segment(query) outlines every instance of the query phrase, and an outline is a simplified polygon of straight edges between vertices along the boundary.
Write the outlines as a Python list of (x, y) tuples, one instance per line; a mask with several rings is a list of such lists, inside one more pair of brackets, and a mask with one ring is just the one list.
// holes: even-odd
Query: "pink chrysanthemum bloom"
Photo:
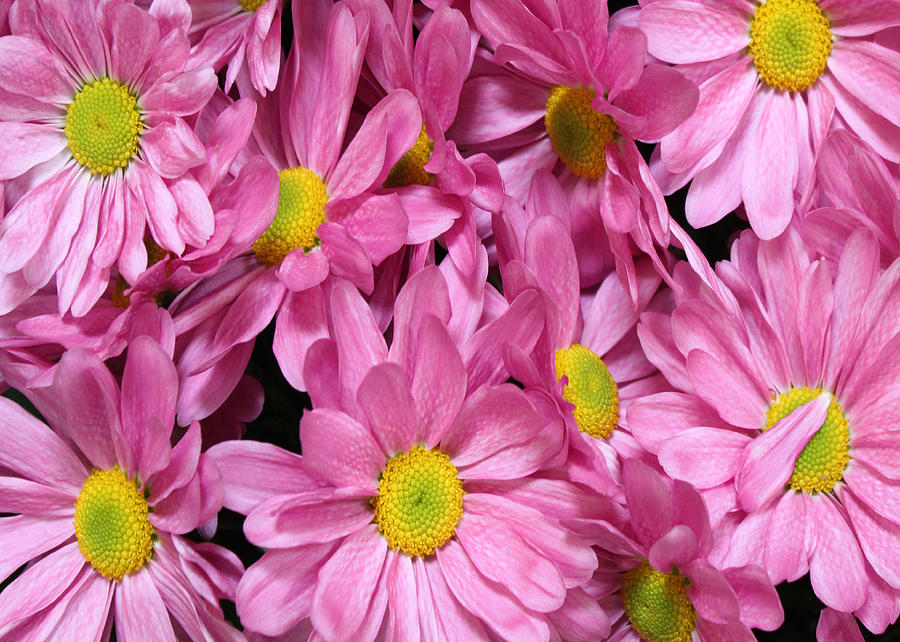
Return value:
[(183, 117), (197, 113), (211, 97), (217, 83), (211, 68), (188, 68), (187, 38), (181, 30), (131, 4), (74, 1), (19, 0), (9, 14), (12, 35), (0, 38), (0, 129), (0, 180), (6, 180), (6, 200), (10, 209), (0, 224), (0, 313), (9, 312), (56, 276), (60, 312), (86, 313), (106, 289), (113, 266), (132, 283), (146, 267), (145, 228), (159, 247), (180, 255), (186, 244), (200, 246), (214, 232), (208, 204), (186, 171), (205, 162), (205, 149)]
[[(527, 394), (512, 385), (496, 382), (505, 378), (496, 355), (505, 339), (537, 334), (541, 320), (537, 297), (529, 293), (459, 347), (447, 331), (450, 303), (438, 269), (432, 267), (414, 276), (400, 292), (395, 306), (393, 342), (389, 350), (360, 294), (346, 282), (334, 287), (335, 337), (315, 343), (308, 361), (309, 371), (316, 352), (336, 367), (317, 367), (308, 380), (315, 407), (301, 419), (302, 458), (249, 442), (222, 443), (209, 451), (224, 473), (227, 506), (254, 507), (244, 525), (249, 541), (269, 549), (239, 584), (237, 606), (244, 626), (267, 635), (282, 635), (308, 616), (322, 639), (372, 640), (383, 629), (390, 639), (485, 639), (548, 640), (556, 611), (593, 618), (599, 638), (609, 626), (596, 604), (567, 601), (567, 592), (590, 578), (597, 561), (589, 546), (560, 525), (556, 515), (571, 508), (587, 520), (593, 511), (606, 510), (603, 498), (577, 503), (571, 498), (584, 496), (570, 482), (558, 479), (531, 484), (529, 479), (558, 448), (559, 439)], [(254, 469), (273, 471), (288, 467), (304, 471), (261, 480), (241, 473)]]
[(189, 34), (194, 45), (191, 50), (192, 61), (196, 64), (210, 65), (217, 70), (228, 64), (224, 85), (225, 91), (229, 91), (240, 71), (247, 73), (254, 88), (262, 95), (274, 89), (277, 83), (282, 55), (281, 46), (281, 24), (283, 0), (188, 0), (192, 16)]
[[(665, 291), (656, 296), (661, 280), (648, 258), (635, 262), (639, 297), (637, 309), (612, 266), (596, 290), (581, 291), (575, 252), (569, 229), (569, 206), (556, 178), (546, 171), (536, 174), (524, 210), (509, 202), (494, 227), (505, 295), (512, 300), (526, 288), (536, 288), (543, 292), (547, 318), (544, 332), (530, 355), (509, 349), (505, 356), (511, 375), (527, 388), (541, 388), (550, 394), (565, 420), (568, 456), (565, 465), (570, 477), (606, 493), (618, 492), (619, 463), (617, 452), (624, 457), (641, 456), (646, 451), (635, 443), (622, 421), (633, 398), (671, 388), (644, 356), (635, 331), (639, 315), (654, 299), (652, 309), (664, 309)], [(608, 249), (607, 264), (613, 261)]]
[(669, 217), (663, 198), (634, 140), (655, 141), (675, 128), (695, 109), (697, 87), (672, 68), (657, 64), (646, 65), (646, 38), (637, 28), (625, 26), (609, 31), (606, 0), (588, 0), (577, 3), (542, 0), (527, 5), (515, 0), (472, 0), (470, 13), (493, 51), (492, 65), (482, 52), (462, 90), (459, 113), (448, 134), (467, 149), (490, 152), (497, 160), (507, 193), (519, 200), (523, 200), (536, 170), (554, 170), (571, 196), (573, 238), (579, 258), (582, 286), (596, 285), (605, 274), (589, 270), (594, 263), (586, 256), (600, 244), (611, 244), (634, 301), (638, 300), (631, 245), (655, 257), (659, 246), (666, 247), (670, 244)]
[(149, 337), (139, 337), (130, 344), (120, 387), (97, 356), (83, 350), (68, 351), (61, 359), (51, 386), (29, 391), (29, 396), (57, 432), (6, 399), (0, 399), (0, 432), (4, 446), (0, 452), (0, 512), (14, 514), (0, 519), (0, 577), (5, 578), (28, 562), (29, 566), (0, 592), (0, 636), (4, 639), (108, 639), (114, 622), (119, 639), (134, 639), (175, 640), (186, 635), (192, 639), (241, 640), (243, 636), (225, 621), (217, 600), (232, 599), (243, 566), (233, 553), (209, 543), (195, 544), (181, 536), (213, 518), (222, 505), (222, 486), (215, 464), (200, 452), (200, 426), (193, 423), (173, 447), (171, 441), (178, 387), (175, 368), (167, 354)]
[(720, 526), (732, 532), (717, 556), (723, 565), (753, 563), (764, 566), (773, 582), (792, 581), (809, 572), (813, 590), (828, 607), (856, 614), (871, 631), (883, 631), (895, 616), (900, 578), (900, 549), (895, 544), (900, 533), (900, 485), (897, 466), (898, 376), (896, 353), (900, 338), (897, 311), (900, 304), (900, 261), (882, 271), (876, 239), (863, 229), (850, 236), (834, 271), (824, 259), (811, 261), (797, 233), (791, 228), (777, 240), (761, 241), (748, 230), (733, 244), (731, 261), (719, 262), (716, 270), (728, 299), (715, 296), (686, 269), (680, 276), (687, 286), (671, 316), (645, 312), (638, 331), (648, 357), (680, 392), (651, 395), (633, 404), (628, 423), (637, 440), (655, 454), (668, 474), (702, 489)]
[(832, 263), (836, 265), (847, 239), (859, 226), (871, 230), (880, 244), (882, 264), (887, 266), (900, 255), (900, 207), (896, 206), (900, 198), (900, 185), (885, 162), (867, 145), (846, 130), (837, 130), (826, 138), (817, 156), (814, 177), (800, 210), (807, 212), (797, 218), (797, 226), (806, 244), (816, 254), (824, 256)]
[(757, 566), (741, 566), (719, 569), (709, 559), (713, 539), (704, 501), (695, 489), (680, 480), (669, 485), (661, 474), (636, 459), (626, 459), (623, 464), (623, 484), (630, 521), (618, 536), (612, 535), (598, 550), (601, 560), (597, 573), (585, 589), (604, 607), (615, 623), (609, 641), (698, 642), (726, 640), (730, 642), (752, 642), (756, 639), (750, 629), (775, 630), (783, 623), (784, 615), (777, 593), (763, 570)]
[(793, 214), (795, 196), (803, 191), (815, 156), (825, 135), (834, 127), (851, 129), (887, 160), (900, 162), (900, 53), (873, 41), (878, 32), (900, 24), (900, 5), (896, 2), (860, 2), (853, 0), (768, 0), (761, 3), (748, 0), (711, 1), (703, 0), (661, 0), (643, 5), (637, 23), (647, 35), (650, 54), (688, 72), (700, 85), (700, 100), (695, 113), (661, 141), (653, 170), (665, 193), (673, 191), (692, 180), (685, 207), (688, 221), (696, 228), (714, 223), (742, 203), (753, 229), (762, 239), (774, 238), (786, 228)]

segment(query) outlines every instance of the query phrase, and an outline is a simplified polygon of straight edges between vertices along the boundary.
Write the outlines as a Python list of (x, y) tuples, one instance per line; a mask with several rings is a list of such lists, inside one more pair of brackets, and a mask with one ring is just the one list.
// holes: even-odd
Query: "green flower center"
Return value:
[(546, 106), (545, 127), (554, 150), (570, 171), (579, 176), (587, 178), (600, 178), (606, 172), (606, 160), (605, 145), (613, 140), (616, 132), (616, 124), (612, 118), (593, 109), (591, 103), (595, 96), (594, 90), (581, 87), (571, 87), (556, 85), (551, 90)]
[(575, 406), (574, 417), (581, 431), (597, 438), (608, 438), (616, 426), (619, 418), (619, 400), (617, 386), (604, 362), (598, 356), (582, 345), (574, 344), (569, 349), (556, 350), (555, 367), (557, 380), (565, 376), (569, 379), (563, 390), (563, 398)]
[(128, 478), (118, 465), (109, 470), (94, 469), (81, 488), (75, 504), (74, 526), (79, 547), (85, 558), (97, 572), (107, 578), (119, 580), (126, 574), (140, 570), (152, 558), (154, 529), (148, 518), (148, 504), (136, 481)]
[(645, 560), (638, 566), (626, 572), (623, 578), (622, 594), (625, 611), (633, 628), (641, 637), (650, 642), (689, 642), (695, 625), (695, 611), (688, 597), (686, 589), (690, 582), (676, 568), (671, 574), (663, 573), (652, 566)]
[(389, 460), (382, 474), (379, 484), (379, 495), (372, 499), (376, 525), (392, 549), (401, 551), (410, 556), (427, 556), (446, 542), (454, 533), (456, 525), (461, 517), (464, 491), (457, 470), (447, 455), (436, 449), (428, 450), (418, 444), (405, 453), (399, 453)]
[(139, 135), (143, 128), (136, 95), (127, 87), (107, 77), (89, 83), (76, 93), (73, 102), (68, 105), (66, 113), (65, 133), (72, 156), (93, 174), (109, 175), (118, 169), (126, 167), (139, 150)]
[(410, 149), (391, 169), (384, 183), (384, 187), (390, 188), (407, 186), (415, 184), (428, 185), (432, 182), (432, 175), (425, 171), (424, 166), (429, 160), (433, 151), (434, 143), (427, 136), (424, 123), (421, 132), (415, 143)]
[(269, 227), (252, 245), (259, 262), (277, 265), (295, 248), (302, 248), (307, 252), (320, 243), (316, 233), (319, 225), (325, 221), (324, 208), (328, 198), (325, 184), (314, 172), (303, 167), (280, 170), (279, 175), (279, 198), (277, 210), (273, 221)]
[[(850, 459), (849, 450), (849, 425), (840, 405), (833, 398), (828, 408), (826, 418), (821, 428), (813, 435), (796, 460), (789, 484), (792, 489), (810, 492), (830, 492), (836, 483), (841, 480), (843, 471)], [(801, 387), (792, 389), (775, 397), (766, 415), (766, 429), (770, 428), (797, 408), (815, 399), (823, 392), (822, 388)]]
[(824, 73), (828, 56), (832, 49), (832, 36), (830, 30), (830, 23), (814, 0), (768, 0), (755, 9), (750, 25), (750, 38), (749, 53), (762, 80), (771, 87), (789, 91), (803, 91)]

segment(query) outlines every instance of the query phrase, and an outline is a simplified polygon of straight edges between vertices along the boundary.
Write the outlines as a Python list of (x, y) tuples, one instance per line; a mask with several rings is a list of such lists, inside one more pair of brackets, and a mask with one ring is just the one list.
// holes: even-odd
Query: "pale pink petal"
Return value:
[(482, 639), (487, 638), (488, 634), (482, 622), (471, 613), (454, 597), (441, 572), (440, 564), (435, 556), (426, 564), (420, 556), (412, 560), (419, 595), (424, 597), (418, 601), (419, 616), (423, 640), (430, 642), (439, 642), (448, 638), (446, 631), (455, 631), (465, 639)]
[(572, 642), (593, 642), (599, 639), (609, 639), (611, 627), (610, 617), (599, 603), (584, 590), (579, 588), (567, 591), (565, 601), (562, 608), (547, 615), (549, 621), (557, 631), (562, 639)]
[(393, 314), (393, 338), (390, 349), (390, 360), (399, 364), (409, 373), (415, 368), (415, 353), (417, 349), (419, 331), (426, 316), (433, 315), (444, 324), (449, 323), (451, 316), (451, 305), (446, 280), (441, 271), (435, 266), (429, 266), (412, 276), (396, 296)]
[(377, 489), (378, 477), (388, 460), (368, 429), (343, 412), (326, 408), (304, 413), (301, 421), (300, 430), (304, 453), (304, 464), (308, 469), (336, 486), (349, 486), (371, 490)]
[(172, 78), (156, 84), (140, 97), (139, 106), (147, 112), (160, 112), (177, 116), (186, 116), (196, 113), (205, 106), (210, 99), (216, 88), (216, 77), (211, 67), (199, 67), (176, 75)]
[(522, 130), (544, 117), (549, 93), (548, 88), (511, 75), (491, 75), (470, 78), (463, 86), (460, 96), (459, 108), (456, 119), (446, 135), (461, 144), (491, 141)]
[(0, 160), (0, 180), (15, 178), (22, 175), (33, 167), (53, 158), (68, 145), (58, 126), (30, 123), (8, 122), (0, 122), (0, 143), (5, 151)]
[(662, 0), (644, 6), (639, 14), (638, 22), (641, 29), (648, 35), (648, 53), (664, 61), (679, 64), (715, 60), (737, 51), (749, 44), (749, 16), (743, 16), (733, 11), (720, 10), (709, 5), (687, 0)]
[(0, 476), (0, 513), (15, 514), (22, 514), (46, 517), (71, 517), (74, 509), (74, 503), (72, 493), (39, 483), (16, 477)]
[(791, 476), (797, 458), (811, 437), (822, 427), (831, 398), (831, 394), (823, 393), (814, 400), (799, 407), (772, 427), (752, 440), (746, 447), (735, 482), (742, 508), (749, 512), (758, 508), (781, 491)]
[(880, 156), (894, 163), (900, 162), (900, 139), (897, 135), (897, 128), (887, 119), (872, 111), (862, 103), (860, 99), (846, 89), (830, 74), (825, 74), (818, 80), (828, 92), (833, 100), (836, 110), (848, 125), (849, 129), (869, 144)]
[(875, 471), (862, 461), (856, 461), (844, 470), (844, 480), (852, 490), (855, 497), (863, 502), (877, 513), (896, 523), (900, 523), (900, 482), (887, 479)]
[(688, 429), (663, 442), (658, 454), (660, 463), (671, 477), (688, 481), (698, 488), (710, 488), (732, 479), (737, 472), (743, 451), (750, 438), (742, 433), (716, 428), (697, 427)]
[(684, 575), (690, 579), (691, 584), (687, 588), (687, 593), (693, 606), (701, 618), (723, 624), (733, 622), (739, 618), (740, 607), (737, 597), (722, 572), (713, 567), (710, 563), (702, 559), (695, 559), (683, 569)]
[(237, 611), (242, 623), (249, 629), (271, 636), (283, 634), (302, 619), (308, 617), (312, 604), (314, 591), (319, 571), (336, 547), (332, 543), (293, 549), (267, 551), (260, 560), (248, 568), (237, 588), (236, 601)]
[(373, 522), (373, 510), (368, 497), (335, 498), (333, 489), (323, 489), (295, 495), (285, 495), (273, 497), (265, 501), (254, 509), (244, 522), (244, 532), (248, 540), (257, 546), (268, 548), (288, 548), (328, 542), (340, 539), (358, 531)]
[(306, 390), (303, 376), (303, 372), (307, 351), (312, 344), (328, 335), (325, 314), (323, 294), (321, 288), (311, 288), (300, 292), (288, 292), (277, 314), (273, 346), (273, 351), (283, 374), (290, 384), (299, 390)]
[(780, 627), (784, 620), (784, 612), (778, 595), (772, 583), (764, 570), (754, 566), (724, 569), (723, 573), (730, 586), (737, 596), (740, 604), (740, 619), (746, 626), (767, 631), (773, 631)]
[(172, 179), (180, 176), (192, 168), (202, 164), (207, 160), (206, 150), (197, 136), (182, 119), (178, 118), (171, 122), (164, 122), (150, 129), (141, 137), (141, 147), (151, 167), (163, 177)]
[(115, 622), (118, 637), (124, 640), (137, 640), (152, 630), (154, 638), (164, 641), (175, 641), (176, 639), (168, 613), (161, 596), (149, 573), (141, 571), (125, 575), (116, 586), (114, 594)]
[(820, 4), (829, 19), (831, 32), (842, 37), (868, 35), (886, 28), (900, 24), (900, 7), (890, 0), (857, 0), (853, 2), (844, 2), (840, 0), (823, 0)]
[(900, 587), (900, 550), (896, 545), (898, 528), (896, 524), (880, 516), (858, 500), (853, 492), (843, 488), (840, 494), (841, 500), (846, 509), (855, 534), (867, 561), (879, 576), (895, 589)]
[(333, 326), (333, 336), (337, 344), (340, 361), (341, 384), (345, 396), (344, 400), (351, 408), (355, 407), (355, 393), (362, 379), (371, 367), (387, 360), (387, 349), (384, 338), (376, 326), (370, 309), (357, 290), (348, 282), (338, 281), (333, 288), (331, 299)]
[[(413, 567), (412, 558), (404, 554), (389, 554), (387, 560), (388, 565), (387, 575), (388, 603), (388, 638), (400, 642), (416, 642), (421, 639), (420, 635), (419, 616), (416, 609), (409, 607), (419, 604)], [(423, 601), (431, 601), (431, 596), (422, 596)]]
[(900, 53), (874, 44), (861, 39), (840, 39), (835, 42), (833, 51), (828, 62), (828, 68), (842, 86), (873, 111), (888, 120), (896, 126), (900, 126), (900, 110), (895, 101), (887, 97), (900, 93)]
[[(19, 568), (73, 537), (74, 531), (72, 518), (69, 516), (61, 518), (51, 518), (22, 515), (0, 518), (0, 577), (2, 582)], [(77, 545), (75, 551), (80, 555)], [(85, 559), (81, 556), (82, 564)], [(0, 595), (5, 595), (5, 590)], [(0, 597), (0, 602), (5, 598)]]
[(671, 497), (662, 480), (661, 475), (636, 459), (626, 459), (622, 468), (622, 474), (626, 504), (635, 530), (642, 543), (648, 548), (672, 529), (673, 509)]
[(137, 85), (139, 77), (160, 39), (159, 22), (148, 13), (130, 5), (121, 5), (113, 8), (108, 14), (109, 23), (108, 27), (110, 39), (111, 76), (132, 86)]
[(302, 458), (272, 444), (249, 440), (223, 442), (210, 448), (206, 453), (218, 466), (222, 476), (225, 506), (230, 509), (246, 515), (261, 502), (273, 496), (303, 492), (316, 488), (320, 483), (302, 467)]
[(10, 92), (35, 98), (43, 102), (65, 104), (71, 101), (75, 93), (75, 83), (67, 77), (67, 72), (57, 63), (57, 57), (49, 51), (36, 39), (6, 35), (0, 41), (0, 86)]
[(695, 349), (689, 352), (686, 361), (687, 368), (693, 388), (698, 391), (698, 395), (715, 408), (723, 419), (734, 425), (749, 428), (759, 428), (769, 401), (763, 396), (758, 386), (734, 359), (724, 363), (703, 350)]
[(361, 383), (357, 395), (359, 406), (365, 415), (377, 441), (386, 455), (391, 456), (401, 451), (406, 451), (414, 444), (423, 440), (419, 436), (419, 419), (415, 403), (410, 392), (409, 377), (397, 364), (385, 363), (372, 368)]
[(654, 542), (649, 551), (648, 559), (651, 565), (665, 573), (671, 573), (673, 567), (684, 567), (697, 555), (697, 537), (691, 529), (684, 525), (676, 525), (670, 531)]
[(329, 273), (329, 262), (327, 257), (320, 247), (307, 252), (302, 248), (296, 248), (284, 258), (276, 273), (278, 279), (289, 289), (293, 292), (301, 292), (314, 287), (324, 281)]
[(362, 245), (348, 233), (342, 225), (326, 221), (319, 226), (316, 232), (322, 242), (322, 252), (328, 259), (330, 273), (336, 277), (348, 281), (367, 294), (371, 294), (374, 287), (374, 277), (372, 264)]
[(806, 540), (806, 521), (813, 518), (806, 513), (806, 503), (798, 492), (789, 491), (784, 493), (771, 509), (771, 517), (765, 538), (764, 558), (766, 571), (775, 583), (783, 581), (794, 581), (803, 575), (808, 571), (808, 544)]
[[(314, 626), (327, 639), (352, 639), (354, 635), (364, 624), (364, 619), (385, 561), (388, 543), (377, 532), (376, 526), (372, 524), (347, 538), (323, 566), (319, 574), (313, 600), (311, 615)], [(353, 609), (347, 609), (348, 605), (353, 605)], [(354, 578), (351, 583), (346, 578)]]
[(820, 642), (863, 642), (864, 639), (859, 629), (858, 623), (852, 614), (836, 610), (832, 608), (826, 608), (821, 611), (819, 620), (816, 629), (816, 639)]
[(146, 164), (142, 162), (136, 162), (131, 165), (129, 172), (125, 174), (127, 183), (131, 191), (142, 203), (147, 224), (155, 241), (162, 249), (171, 251), (178, 255), (183, 254), (185, 246), (184, 241), (177, 229), (177, 206), (173, 196), (160, 176), (156, 173)]
[(816, 596), (828, 606), (848, 613), (861, 606), (865, 600), (868, 582), (866, 576), (863, 557), (857, 540), (846, 520), (846, 516), (837, 503), (830, 495), (821, 495), (817, 497), (805, 496), (812, 519), (816, 521), (817, 537), (816, 547), (809, 560), (811, 584)]

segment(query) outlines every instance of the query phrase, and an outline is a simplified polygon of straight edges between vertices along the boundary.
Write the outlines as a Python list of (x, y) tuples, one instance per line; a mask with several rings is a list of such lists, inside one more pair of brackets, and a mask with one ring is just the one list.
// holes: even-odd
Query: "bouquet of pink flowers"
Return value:
[(900, 171), (900, 0), (645, 0), (622, 6), (587, 0), (0, 0), (0, 616), (0, 641), (577, 641), (722, 642), (811, 638), (829, 642), (900, 638)]

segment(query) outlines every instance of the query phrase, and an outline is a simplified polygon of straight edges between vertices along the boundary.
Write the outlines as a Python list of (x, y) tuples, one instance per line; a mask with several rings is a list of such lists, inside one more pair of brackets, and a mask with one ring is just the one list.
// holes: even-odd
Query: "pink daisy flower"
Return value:
[[(391, 639), (489, 639), (492, 634), (507, 639), (547, 640), (550, 633), (547, 614), (564, 608), (593, 616), (599, 638), (608, 624), (596, 605), (566, 604), (567, 591), (588, 580), (597, 562), (589, 547), (561, 526), (555, 517), (571, 507), (585, 519), (605, 517), (610, 506), (603, 500), (574, 502), (585, 495), (564, 479), (529, 485), (528, 478), (558, 449), (558, 439), (524, 391), (504, 383), (495, 355), (504, 339), (540, 331), (533, 292), (522, 296), (504, 315), (458, 347), (446, 328), (450, 305), (439, 271), (433, 267), (414, 276), (401, 291), (395, 307), (393, 342), (389, 350), (360, 294), (345, 282), (334, 287), (335, 339), (315, 343), (307, 364), (314, 407), (300, 422), (303, 458), (240, 442), (218, 445), (209, 451), (224, 472), (227, 505), (253, 509), (244, 525), (249, 541), (270, 549), (249, 570), (238, 590), (238, 612), (246, 628), (269, 635), (282, 635), (308, 616), (321, 638), (372, 640), (383, 627)], [(286, 467), (290, 457), (305, 472), (263, 482), (239, 476), (252, 466), (273, 470)], [(337, 359), (338, 368), (313, 367), (313, 353)], [(409, 492), (423, 499), (421, 504), (409, 502)]]
[(704, 0), (660, 0), (641, 7), (638, 24), (647, 35), (650, 54), (683, 70), (700, 84), (700, 99), (694, 114), (661, 140), (653, 171), (666, 194), (692, 180), (685, 207), (688, 221), (697, 228), (714, 223), (742, 203), (754, 231), (763, 239), (772, 239), (785, 229), (793, 214), (795, 196), (804, 189), (813, 160), (825, 135), (834, 127), (845, 127), (853, 131), (887, 160), (900, 162), (900, 53), (875, 42), (878, 32), (900, 24), (900, 5), (894, 1), (820, 0), (785, 0), (712, 2)]
[(200, 426), (194, 422), (173, 447), (171, 441), (178, 387), (174, 364), (156, 342), (145, 336), (131, 342), (120, 386), (97, 356), (79, 349), (65, 353), (49, 387), (30, 390), (29, 396), (56, 432), (7, 399), (0, 399), (0, 433), (5, 447), (0, 452), (0, 512), (13, 515), (0, 518), (0, 578), (5, 579), (24, 564), (30, 565), (0, 593), (0, 637), (7, 639), (107, 639), (114, 622), (119, 639), (146, 639), (149, 630), (154, 640), (175, 640), (185, 635), (192, 639), (239, 640), (244, 637), (224, 620), (218, 599), (232, 599), (243, 566), (234, 554), (213, 544), (194, 544), (182, 536), (215, 516), (222, 504), (221, 482), (215, 465), (200, 453)]
[(188, 0), (192, 16), (189, 35), (194, 44), (191, 50), (191, 57), (194, 64), (209, 65), (218, 70), (227, 64), (224, 88), (228, 92), (241, 71), (247, 74), (253, 87), (262, 95), (274, 89), (277, 83), (282, 54), (281, 47), (281, 25), (283, 0)]
[(895, 457), (900, 385), (897, 362), (900, 262), (881, 270), (877, 241), (865, 230), (856, 231), (848, 240), (834, 272), (823, 258), (811, 262), (799, 237), (791, 230), (777, 239), (763, 242), (748, 231), (732, 246), (732, 259), (716, 266), (729, 300), (714, 295), (685, 270), (681, 275), (693, 294), (680, 297), (671, 316), (645, 312), (638, 331), (648, 357), (680, 392), (654, 395), (634, 403), (628, 422), (636, 439), (657, 455), (667, 473), (705, 490), (723, 525), (731, 531), (730, 544), (717, 553), (722, 565), (760, 564), (774, 582), (791, 581), (809, 572), (814, 593), (830, 608), (856, 614), (871, 631), (883, 631), (896, 615), (900, 561), (895, 543), (900, 533), (900, 487)]
[[(494, 53), (489, 63), (482, 51), (462, 91), (459, 113), (448, 134), (467, 149), (490, 152), (497, 160), (507, 193), (521, 202), (536, 171), (548, 168), (558, 174), (571, 197), (572, 232), (580, 260), (600, 243), (611, 244), (634, 301), (637, 297), (631, 248), (656, 256), (656, 245), (667, 247), (670, 241), (668, 212), (662, 196), (636, 146), (635, 140), (655, 141), (672, 130), (692, 112), (696, 104), (697, 88), (677, 71), (658, 64), (646, 65), (646, 38), (637, 28), (625, 26), (609, 31), (607, 3), (602, 0), (590, 0), (573, 5), (552, 0), (541, 0), (529, 6), (514, 0), (492, 1), (472, 0), (471, 15)], [(581, 270), (582, 286), (596, 285), (605, 274), (588, 269), (595, 263), (586, 257)]]
[(199, 111), (211, 97), (216, 81), (211, 68), (189, 68), (185, 33), (131, 4), (71, 1), (19, 0), (10, 12), (11, 35), (0, 38), (0, 146), (6, 151), (0, 158), (0, 180), (6, 180), (7, 214), (0, 224), (0, 313), (9, 312), (55, 277), (60, 311), (84, 315), (105, 291), (114, 266), (132, 283), (146, 267), (145, 228), (159, 247), (179, 255), (187, 244), (199, 246), (214, 232), (208, 204), (186, 171), (206, 161), (204, 147), (183, 118)]
[(777, 593), (763, 570), (756, 566), (741, 566), (719, 569), (709, 559), (713, 539), (704, 501), (694, 488), (681, 481), (670, 482), (649, 466), (634, 459), (624, 460), (622, 476), (630, 521), (618, 537), (614, 536), (597, 550), (602, 559), (597, 574), (584, 589), (598, 599), (615, 623), (609, 640), (635, 642), (640, 640), (753, 642), (755, 638), (750, 629), (775, 630), (783, 623), (784, 615)]

